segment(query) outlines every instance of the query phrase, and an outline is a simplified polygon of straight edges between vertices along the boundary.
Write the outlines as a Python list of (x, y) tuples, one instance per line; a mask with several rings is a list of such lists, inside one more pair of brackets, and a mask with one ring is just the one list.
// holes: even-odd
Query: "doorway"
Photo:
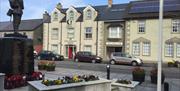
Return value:
[(66, 45), (66, 57), (69, 59), (73, 59), (75, 55), (76, 51), (76, 46), (74, 45)]

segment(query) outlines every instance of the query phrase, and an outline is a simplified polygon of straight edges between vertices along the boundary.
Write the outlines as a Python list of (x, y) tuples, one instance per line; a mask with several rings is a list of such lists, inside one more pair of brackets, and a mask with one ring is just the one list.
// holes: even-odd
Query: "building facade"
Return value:
[[(108, 0), (108, 5), (97, 6), (93, 6), (89, 5), (85, 7), (78, 7), (76, 8), (72, 6), (70, 8), (64, 9), (59, 2), (56, 7), (51, 13), (49, 17), (50, 22), (44, 23), (43, 30), (43, 50), (50, 50), (58, 53), (63, 55), (67, 58), (72, 59), (75, 53), (79, 51), (90, 51), (94, 54), (100, 56), (105, 60), (109, 60), (109, 56), (110, 56), (112, 52), (125, 52), (141, 58), (142, 59), (147, 62), (153, 62), (157, 61), (158, 53), (158, 23), (159, 25), (158, 16), (158, 0), (146, 1), (135, 1), (125, 4), (112, 4), (112, 0)], [(165, 8), (163, 34), (163, 40), (162, 51), (163, 61), (168, 61), (173, 59), (176, 60), (180, 60), (180, 26), (180, 8), (173, 8), (173, 6), (180, 7), (180, 1), (176, 0), (165, 0)]]

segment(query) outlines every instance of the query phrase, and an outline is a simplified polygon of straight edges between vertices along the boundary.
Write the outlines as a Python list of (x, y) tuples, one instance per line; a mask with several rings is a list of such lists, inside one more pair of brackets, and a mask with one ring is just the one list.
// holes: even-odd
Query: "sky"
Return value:
[[(62, 4), (63, 8), (67, 8), (71, 6), (78, 7), (80, 7), (90, 5), (94, 6), (101, 5), (106, 5), (108, 4), (108, 0), (23, 0), (24, 2), (24, 7), (22, 19), (24, 20), (31, 19), (38, 19), (42, 18), (42, 15), (45, 10), (49, 12), (50, 14), (51, 12), (54, 8), (55, 8), (56, 4), (60, 2)], [(9, 21), (10, 19), (10, 17), (6, 15), (7, 12), (10, 7), (9, 2), (9, 0), (0, 0), (0, 21)], [(131, 0), (113, 0), (113, 4), (116, 4), (127, 3)]]

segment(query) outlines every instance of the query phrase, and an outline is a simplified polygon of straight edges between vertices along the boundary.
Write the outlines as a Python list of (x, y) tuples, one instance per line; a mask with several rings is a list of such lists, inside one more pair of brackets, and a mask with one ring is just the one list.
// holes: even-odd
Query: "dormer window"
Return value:
[(54, 11), (53, 18), (54, 16), (53, 21), (57, 21), (58, 19), (58, 14), (59, 13), (55, 12)]
[(69, 18), (70, 20), (74, 20), (74, 13), (75, 12), (71, 11), (69, 13)]
[(86, 19), (89, 20), (92, 18), (92, 12), (89, 8), (89, 10), (87, 10), (87, 15)]

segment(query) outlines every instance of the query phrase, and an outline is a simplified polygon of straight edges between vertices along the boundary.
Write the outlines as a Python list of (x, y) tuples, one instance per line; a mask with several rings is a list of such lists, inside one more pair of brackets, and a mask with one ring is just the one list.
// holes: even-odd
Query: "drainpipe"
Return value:
[(60, 54), (62, 54), (62, 21), (61, 23), (61, 33), (60, 37), (61, 35), (60, 40)]
[(49, 50), (49, 22), (48, 24), (48, 30), (47, 43), (47, 50)]
[(98, 13), (97, 15), (97, 20), (96, 33), (96, 57), (98, 54)]
[(79, 47), (79, 51), (81, 51), (81, 33), (82, 29), (81, 31), (82, 25), (81, 24), (82, 22), (80, 20), (80, 40)]

